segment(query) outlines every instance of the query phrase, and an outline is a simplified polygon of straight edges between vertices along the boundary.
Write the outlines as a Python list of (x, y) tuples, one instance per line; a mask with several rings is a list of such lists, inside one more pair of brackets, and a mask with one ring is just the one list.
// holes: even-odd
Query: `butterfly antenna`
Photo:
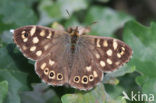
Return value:
[[(66, 13), (67, 13), (70, 18), (71, 16), (68, 10), (66, 8)], [(78, 27), (77, 25), (74, 32), (77, 33), (78, 31)]]
[(93, 25), (97, 24), (99, 22), (95, 21), (91, 23), (86, 27), (91, 27)]
[(71, 16), (68, 10), (66, 8), (66, 12), (70, 18), (70, 16)]

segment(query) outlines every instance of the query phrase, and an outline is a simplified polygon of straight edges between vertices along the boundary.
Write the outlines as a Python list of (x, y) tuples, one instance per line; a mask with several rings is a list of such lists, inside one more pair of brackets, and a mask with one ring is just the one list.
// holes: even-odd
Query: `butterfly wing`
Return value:
[(58, 31), (54, 29), (49, 28), (41, 26), (29, 25), (31, 26), (26, 26), (19, 28), (14, 31), (14, 35), (13, 37), (14, 41), (20, 49), (25, 56), (31, 59), (36, 60), (37, 60), (41, 58), (47, 54), (50, 50), (52, 45), (50, 44), (55, 44), (55, 38), (60, 37), (58, 36), (61, 36), (59, 35), (64, 33), (64, 31)]
[(94, 55), (96, 56), (96, 60), (99, 65), (100, 65), (100, 69), (104, 72), (110, 72), (117, 69), (118, 68), (124, 64), (128, 62), (132, 55), (132, 49), (125, 43), (117, 39), (116, 39), (109, 37), (90, 36), (89, 37), (92, 42), (92, 46), (93, 44), (95, 48), (94, 49)]
[[(86, 35), (82, 35), (79, 39), (75, 50), (75, 55), (72, 68), (73, 72), (71, 73), (69, 81), (71, 85), (71, 86), (75, 87), (79, 89), (87, 90), (91, 88), (96, 85), (99, 81), (101, 81), (103, 76), (103, 72), (109, 72), (114, 70), (118, 68), (122, 65), (129, 61), (130, 58), (132, 54), (132, 50), (131, 49), (128, 45), (123, 42), (119, 40), (108, 37), (103, 37)], [(88, 78), (92, 75), (93, 75), (93, 79)], [(79, 79), (79, 80), (77, 79), (78, 77)], [(88, 79), (83, 79), (86, 78)]]
[(14, 41), (21, 50), (23, 54), (27, 57), (31, 59), (36, 60), (35, 67), (36, 72), (43, 81), (52, 85), (61, 85), (67, 82), (68, 80), (68, 63), (69, 59), (67, 58), (67, 54), (70, 59), (70, 41), (68, 33), (67, 33), (63, 31), (58, 31), (50, 28), (39, 26), (26, 26), (16, 29), (14, 32)]
[(99, 69), (92, 51), (94, 47), (91, 45), (89, 45), (90, 43), (87, 38), (79, 38), (79, 39), (75, 47), (75, 51), (73, 59), (73, 63), (70, 74), (69, 79), (69, 83), (71, 86), (81, 90), (88, 90), (92, 88), (100, 81), (102, 80), (103, 76), (103, 72)]
[(69, 64), (70, 63), (69, 58), (71, 58), (70, 44), (70, 40), (69, 35), (64, 34), (62, 37), (60, 37), (57, 39), (56, 40), (57, 45), (53, 45), (53, 47), (52, 47), (50, 52), (47, 55), (47, 56), (39, 60), (38, 59), (35, 65), (35, 69), (37, 73), (42, 79), (44, 81), (49, 84), (54, 86), (57, 85), (62, 85), (66, 83), (68, 83)]

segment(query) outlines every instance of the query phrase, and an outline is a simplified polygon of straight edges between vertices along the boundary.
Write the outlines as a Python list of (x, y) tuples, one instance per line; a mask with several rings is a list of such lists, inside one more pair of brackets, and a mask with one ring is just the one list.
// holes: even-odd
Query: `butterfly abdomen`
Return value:
[(77, 43), (78, 36), (74, 34), (75, 35), (71, 35), (71, 50), (73, 54), (75, 50), (76, 41)]

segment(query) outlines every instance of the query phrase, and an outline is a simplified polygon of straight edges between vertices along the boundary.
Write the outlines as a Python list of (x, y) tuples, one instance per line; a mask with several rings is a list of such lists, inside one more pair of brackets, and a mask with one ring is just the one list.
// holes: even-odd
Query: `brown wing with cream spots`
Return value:
[(69, 77), (69, 84), (74, 87), (82, 90), (86, 90), (90, 89), (96, 85), (97, 83), (101, 81), (103, 76), (103, 72), (113, 71), (114, 70), (118, 68), (122, 65), (129, 61), (130, 58), (132, 54), (132, 50), (131, 49), (128, 45), (121, 41), (116, 39), (105, 37), (101, 37), (86, 35), (82, 35), (78, 40), (78, 41), (75, 47), (75, 53), (73, 61), (73, 65), (71, 69), (72, 70)]
[(53, 47), (51, 47), (51, 50), (45, 57), (41, 59), (36, 61), (35, 68), (36, 72), (42, 80), (50, 85), (54, 85), (52, 86), (58, 85), (62, 85), (66, 83), (68, 83), (68, 77), (70, 61), (71, 56), (70, 43), (69, 35), (65, 35), (61, 37), (60, 36), (58, 41), (57, 39), (57, 45), (53, 45)]
[(121, 41), (110, 37), (105, 37), (93, 36), (89, 36), (91, 42), (92, 40), (92, 43), (90, 44), (94, 45), (95, 49), (94, 47), (94, 54), (96, 58), (97, 62), (100, 66), (100, 68), (103, 72), (107, 72), (112, 71), (118, 68), (124, 64), (128, 62), (132, 55), (132, 50), (128, 45)]
[(59, 31), (49, 28), (41, 26), (36, 26), (30, 25), (32, 26), (26, 26), (19, 28), (14, 31), (14, 35), (13, 37), (14, 41), (26, 57), (31, 58), (29, 59), (37, 60), (47, 55), (50, 51), (54, 44), (55, 46), (56, 42), (57, 39), (54, 39), (65, 33), (64, 31)]
[(94, 46), (90, 45), (90, 41), (88, 41), (88, 38), (79, 37), (78, 41), (75, 47), (75, 52), (73, 58), (73, 62), (69, 78), (69, 83), (71, 86), (81, 90), (88, 90), (92, 88), (98, 83), (102, 80), (103, 76), (103, 72), (98, 68), (100, 67), (96, 64), (96, 60), (93, 54), (94, 48)]

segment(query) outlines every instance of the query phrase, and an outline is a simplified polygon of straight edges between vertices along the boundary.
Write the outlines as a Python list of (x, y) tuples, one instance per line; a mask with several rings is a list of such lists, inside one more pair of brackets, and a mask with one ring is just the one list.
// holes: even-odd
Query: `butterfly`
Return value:
[(82, 90), (89, 90), (97, 85), (103, 78), (104, 72), (110, 72), (115, 70), (125, 63), (129, 61), (129, 60), (132, 55), (132, 49), (125, 43), (115, 38), (98, 36), (88, 35), (89, 30), (85, 28), (79, 27), (72, 27), (67, 30), (59, 30), (37, 25), (31, 25), (18, 28), (14, 31), (13, 39), (16, 44), (20, 49), (24, 56), (30, 59), (35, 60), (35, 70), (39, 77), (45, 82), (50, 85), (55, 86), (59, 86), (67, 84), (74, 88)]

